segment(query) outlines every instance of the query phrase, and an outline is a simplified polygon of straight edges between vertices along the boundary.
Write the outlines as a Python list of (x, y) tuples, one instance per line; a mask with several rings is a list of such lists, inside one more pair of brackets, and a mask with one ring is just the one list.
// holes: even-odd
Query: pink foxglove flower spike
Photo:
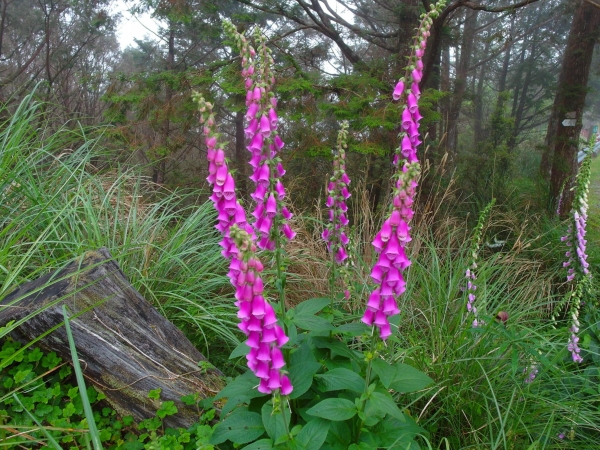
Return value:
[[(222, 255), (230, 261), (228, 276), (235, 289), (236, 306), (238, 307), (239, 328), (247, 337), (246, 343), (250, 349), (247, 355), (248, 366), (260, 380), (258, 390), (263, 393), (268, 394), (278, 390), (283, 396), (291, 393), (293, 388), (288, 377), (282, 369), (285, 365), (280, 348), (289, 340), (283, 330), (277, 323), (277, 319), (273, 308), (263, 295), (263, 282), (261, 276), (264, 267), (256, 255), (256, 237), (253, 229), (248, 223), (244, 209), (236, 199), (235, 182), (228, 168), (223, 150), (214, 151), (219, 139), (212, 112), (212, 104), (206, 102), (201, 95), (195, 93), (194, 98), (202, 112), (201, 122), (208, 123), (210, 117), (212, 125), (204, 126), (205, 142), (208, 148), (207, 155), (210, 164), (218, 165), (217, 173), (224, 172), (223, 183), (219, 185), (219, 175), (207, 179), (213, 187), (213, 194), (211, 198), (218, 213), (218, 223), (216, 227), (222, 234), (223, 238), (220, 244), (223, 249)], [(223, 157), (215, 157), (219, 152), (223, 152)]]
[(330, 276), (330, 292), (332, 303), (335, 296), (336, 273), (340, 273), (343, 279), (344, 289), (344, 297), (348, 300), (351, 295), (351, 291), (347, 264), (348, 254), (346, 249), (349, 242), (347, 234), (347, 220), (345, 214), (348, 210), (346, 202), (351, 196), (348, 187), (351, 181), (346, 172), (346, 154), (348, 129), (349, 125), (348, 121), (343, 121), (338, 135), (336, 148), (333, 152), (333, 174), (330, 178), (327, 187), (328, 195), (326, 205), (329, 209), (329, 222), (321, 235), (327, 245), (328, 252), (332, 255), (332, 262)]
[(423, 66), (422, 59), (433, 20), (444, 5), (442, 1), (429, 12), (423, 15), (418, 33), (413, 44), (413, 51), (404, 78), (400, 79), (395, 86), (392, 95), (393, 99), (400, 102), (403, 106), (401, 117), (401, 131), (399, 135), (400, 145), (396, 151), (393, 160), (396, 171), (392, 179), (393, 198), (391, 210), (380, 231), (373, 241), (373, 246), (379, 255), (371, 274), (372, 280), (376, 285), (370, 296), (362, 321), (369, 326), (376, 326), (379, 330), (379, 337), (385, 341), (391, 334), (389, 318), (400, 313), (397, 303), (398, 297), (404, 293), (406, 286), (402, 273), (411, 265), (405, 250), (406, 244), (411, 241), (409, 224), (414, 214), (412, 207), (420, 174), (420, 166), (417, 155), (417, 146), (421, 143), (418, 130), (421, 118), (418, 103), (421, 94), (418, 86), (423, 74)]
[(569, 329), (570, 335), (567, 347), (573, 361), (579, 363), (583, 361), (580, 351), (578, 334), (580, 325), (579, 320), (580, 307), (585, 297), (592, 295), (590, 266), (587, 260), (588, 256), (586, 252), (587, 240), (585, 239), (587, 222), (588, 196), (591, 167), (591, 153), (587, 153), (582, 162), (576, 180), (574, 197), (570, 216), (571, 216), (566, 235), (561, 237), (561, 241), (566, 242), (567, 250), (565, 254), (566, 260), (563, 265), (567, 270), (566, 282), (572, 285), (571, 289), (567, 294), (558, 309), (568, 302), (570, 306), (571, 325)]

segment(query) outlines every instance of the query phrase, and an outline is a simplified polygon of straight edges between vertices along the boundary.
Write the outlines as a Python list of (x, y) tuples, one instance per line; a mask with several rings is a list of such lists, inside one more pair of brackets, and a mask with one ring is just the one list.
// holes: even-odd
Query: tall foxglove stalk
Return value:
[(193, 97), (199, 108), (207, 152), (209, 174), (207, 179), (213, 190), (211, 198), (218, 213), (218, 223), (216, 227), (224, 237), (220, 243), (223, 248), (222, 253), (230, 262), (228, 277), (235, 288), (236, 304), (240, 321), (239, 328), (247, 337), (246, 343), (250, 349), (247, 355), (248, 366), (260, 380), (258, 390), (263, 393), (279, 392), (287, 396), (293, 389), (289, 379), (282, 370), (285, 364), (281, 348), (288, 340), (283, 329), (278, 325), (275, 311), (263, 295), (263, 282), (261, 276), (264, 267), (256, 254), (256, 248), (254, 230), (247, 220), (245, 211), (237, 199), (234, 179), (229, 169), (212, 110), (213, 106), (200, 95), (196, 93)]
[[(347, 248), (349, 241), (347, 234), (348, 219), (347, 214), (348, 208), (346, 202), (351, 195), (349, 191), (350, 180), (346, 172), (345, 153), (347, 146), (348, 122), (343, 120), (338, 136), (336, 150), (334, 150), (333, 167), (333, 174), (330, 178), (328, 185), (328, 195), (326, 205), (329, 209), (328, 214), (329, 222), (321, 236), (327, 244), (327, 248), (332, 258), (330, 277), (330, 289), (332, 303), (334, 298), (335, 284), (337, 277), (337, 268), (343, 266), (348, 257)], [(350, 297), (349, 285), (346, 272), (344, 277), (345, 293), (346, 300)]]
[(589, 185), (591, 169), (591, 152), (589, 152), (582, 162), (576, 179), (574, 199), (572, 206), (570, 223), (567, 230), (567, 234), (560, 239), (567, 244), (568, 249), (565, 255), (567, 259), (562, 266), (568, 267), (567, 276), (567, 281), (575, 286), (565, 300), (570, 301), (570, 313), (571, 319), (570, 336), (568, 344), (568, 349), (571, 353), (573, 361), (578, 363), (583, 361), (578, 344), (579, 340), (578, 334), (580, 325), (579, 320), (579, 315), (582, 299), (591, 293), (591, 275), (587, 258), (586, 247), (587, 241), (585, 237), (586, 233)]
[[(279, 154), (284, 144), (278, 133), (277, 100), (273, 93), (274, 77), (272, 72), (273, 60), (270, 49), (266, 45), (266, 39), (257, 27), (253, 38), (257, 44), (257, 50), (250, 44), (244, 35), (240, 34), (229, 20), (223, 20), (223, 26), (226, 34), (233, 39), (241, 54), (242, 70), (246, 91), (246, 106), (247, 106), (245, 135), (249, 142), (247, 148), (251, 155), (249, 163), (254, 170), (250, 178), (256, 185), (255, 191), (251, 194), (256, 206), (252, 214), (255, 219), (253, 226), (258, 238), (257, 247), (275, 252), (277, 276), (278, 280), (283, 280), (285, 276), (283, 269), (283, 245), (285, 241), (293, 239), (296, 234), (289, 225), (292, 215), (284, 203), (286, 192), (281, 178), (285, 173)], [(284, 283), (278, 283), (282, 313), (285, 312)]]
[(478, 222), (475, 228), (469, 255), (471, 259), (471, 263), (465, 272), (466, 284), (465, 290), (467, 294), (467, 314), (473, 315), (472, 326), (477, 327), (485, 324), (479, 318), (479, 313), (477, 305), (475, 303), (477, 296), (475, 292), (477, 288), (475, 282), (477, 278), (476, 276), (477, 262), (483, 230), (485, 224), (495, 203), (495, 199), (492, 199), (479, 215)]
[(412, 207), (420, 173), (420, 164), (417, 157), (417, 148), (420, 143), (419, 123), (422, 117), (419, 111), (418, 103), (421, 93), (418, 85), (422, 77), (423, 65), (422, 60), (433, 20), (446, 4), (442, 1), (432, 6), (432, 10), (423, 15), (412, 49), (412, 53), (405, 75), (395, 86), (392, 96), (404, 105), (401, 117), (400, 145), (394, 156), (393, 163), (397, 169), (392, 179), (393, 199), (391, 210), (372, 244), (379, 255), (371, 273), (371, 277), (376, 286), (370, 295), (362, 321), (369, 326), (376, 326), (379, 330), (379, 337), (385, 341), (391, 334), (389, 317), (399, 314), (397, 299), (406, 290), (406, 283), (402, 273), (411, 263), (406, 254), (405, 247), (411, 241), (409, 224), (414, 214)]

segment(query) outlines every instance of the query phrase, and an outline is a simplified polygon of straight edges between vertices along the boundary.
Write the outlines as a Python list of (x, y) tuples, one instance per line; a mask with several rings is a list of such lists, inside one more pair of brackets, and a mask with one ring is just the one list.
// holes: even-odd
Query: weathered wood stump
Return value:
[[(161, 402), (147, 398), (149, 390), (161, 388), (161, 401), (173, 400), (180, 413), (165, 418), (165, 425), (173, 427), (187, 427), (198, 419), (197, 408), (184, 405), (179, 398), (185, 395), (198, 393), (201, 399), (215, 394), (223, 386), (218, 370), (204, 370), (197, 364), (206, 359), (177, 328), (165, 318), (133, 288), (105, 248), (95, 252), (89, 252), (63, 269), (23, 285), (0, 301), (0, 326), (39, 311), (14, 331), (12, 337), (22, 342), (29, 342), (63, 322), (62, 304), (66, 304), (71, 317), (70, 324), (85, 379), (106, 395), (108, 401), (121, 415), (131, 415), (137, 420), (154, 417)], [(37, 343), (43, 350), (55, 352), (66, 361), (72, 360), (64, 326), (60, 326)]]

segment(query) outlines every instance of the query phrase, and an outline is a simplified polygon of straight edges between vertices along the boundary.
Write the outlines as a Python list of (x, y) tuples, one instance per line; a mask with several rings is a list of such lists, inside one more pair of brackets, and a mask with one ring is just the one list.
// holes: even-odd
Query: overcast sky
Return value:
[(149, 15), (145, 14), (141, 16), (133, 16), (127, 11), (127, 7), (122, 2), (117, 2), (116, 7), (112, 10), (115, 12), (121, 12), (122, 18), (117, 30), (117, 35), (122, 50), (123, 49), (134, 43), (134, 39), (140, 39), (147, 35), (152, 38), (152, 33), (156, 28), (156, 23), (151, 19)]

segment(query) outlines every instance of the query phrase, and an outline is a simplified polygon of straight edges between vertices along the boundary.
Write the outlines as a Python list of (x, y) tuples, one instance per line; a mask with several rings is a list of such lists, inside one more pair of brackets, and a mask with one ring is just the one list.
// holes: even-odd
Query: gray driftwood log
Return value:
[[(106, 249), (89, 252), (63, 269), (22, 285), (0, 302), (0, 326), (43, 309), (25, 322), (13, 332), (13, 337), (23, 342), (28, 342), (63, 322), (62, 304), (66, 304), (72, 318), (70, 322), (79, 358), (86, 380), (106, 395), (108, 402), (122, 415), (131, 415), (138, 420), (155, 416), (160, 401), (147, 399), (148, 391), (161, 388), (161, 401), (173, 400), (180, 413), (165, 418), (165, 425), (173, 427), (187, 427), (198, 419), (196, 407), (185, 406), (179, 399), (185, 395), (198, 393), (200, 398), (214, 395), (223, 385), (218, 370), (203, 370), (198, 364), (204, 357), (178, 329), (164, 317), (134, 289)], [(63, 325), (37, 342), (42, 349), (55, 352), (66, 361), (71, 361), (68, 342)]]

